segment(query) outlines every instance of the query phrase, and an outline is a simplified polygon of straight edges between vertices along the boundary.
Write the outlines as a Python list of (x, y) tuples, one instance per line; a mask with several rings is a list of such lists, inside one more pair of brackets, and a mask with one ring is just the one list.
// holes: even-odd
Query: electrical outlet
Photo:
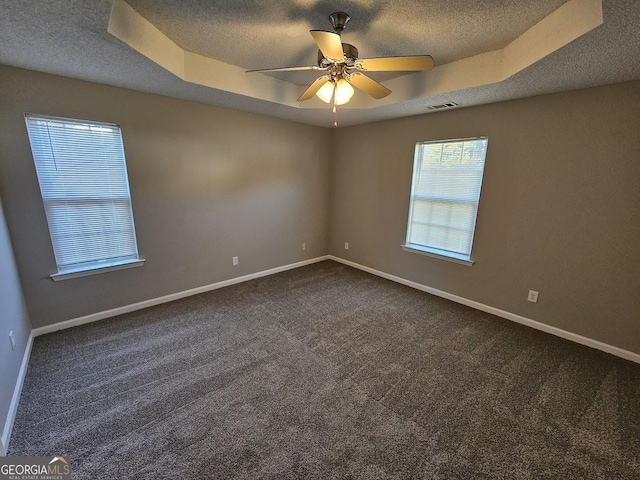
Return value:
[(9, 333), (9, 337), (12, 349), (13, 350), (15, 350), (16, 342), (15, 336), (13, 331), (10, 331)]
[(344, 246), (345, 250), (349, 250), (349, 242), (345, 242)]
[(306, 243), (302, 243), (302, 250), (306, 250)]
[(235, 266), (239, 265), (238, 264), (238, 258), (239, 257), (236, 256), (232, 257), (232, 264)]
[(529, 290), (527, 301), (534, 303), (537, 303), (539, 292), (531, 290)]

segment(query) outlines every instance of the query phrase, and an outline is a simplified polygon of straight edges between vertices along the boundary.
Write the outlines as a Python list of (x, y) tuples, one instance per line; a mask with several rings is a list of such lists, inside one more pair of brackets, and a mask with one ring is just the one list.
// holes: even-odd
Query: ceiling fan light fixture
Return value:
[(316, 93), (316, 96), (326, 103), (330, 103), (333, 96), (335, 85), (334, 81), (330, 80), (323, 85)]
[(322, 30), (311, 30), (310, 33), (318, 48), (317, 59), (317, 65), (307, 66), (298, 66), (253, 70), (246, 72), (284, 72), (320, 70), (326, 73), (319, 77), (298, 97), (298, 102), (310, 100), (315, 95), (325, 103), (332, 104), (332, 110), (336, 114), (336, 106), (348, 103), (354, 94), (354, 87), (376, 99), (382, 99), (390, 94), (391, 90), (367, 75), (368, 72), (409, 72), (428, 71), (434, 67), (433, 57), (426, 55), (401, 56), (360, 59), (358, 49), (351, 44), (342, 42), (341, 33), (350, 19), (349, 15), (343, 12), (335, 12), (328, 17), (335, 33)]
[(344, 78), (340, 78), (336, 83), (335, 92), (335, 101), (336, 105), (342, 105), (348, 103), (354, 94), (354, 89)]

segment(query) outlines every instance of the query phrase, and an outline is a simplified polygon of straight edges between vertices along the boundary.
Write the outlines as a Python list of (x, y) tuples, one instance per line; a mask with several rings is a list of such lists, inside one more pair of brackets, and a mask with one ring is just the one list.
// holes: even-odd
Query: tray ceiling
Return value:
[(17, 0), (0, 4), (0, 63), (329, 127), (333, 124), (332, 111), (319, 101), (300, 105), (294, 100), (317, 73), (244, 74), (244, 69), (313, 64), (316, 53), (309, 29), (331, 30), (326, 17), (333, 11), (347, 11), (352, 18), (343, 34), (344, 41), (357, 45), (361, 57), (431, 54), (438, 65), (432, 71), (398, 75), (383, 74), (376, 77), (394, 92), (381, 102), (360, 97), (338, 111), (340, 126), (426, 113), (429, 105), (452, 101), (462, 107), (640, 78), (640, 2), (632, 0), (542, 0), (535, 2), (507, 2), (503, 0), (361, 1), (294, 0), (257, 2), (235, 1), (124, 0), (50, 0), (46, 2), (21, 2)]

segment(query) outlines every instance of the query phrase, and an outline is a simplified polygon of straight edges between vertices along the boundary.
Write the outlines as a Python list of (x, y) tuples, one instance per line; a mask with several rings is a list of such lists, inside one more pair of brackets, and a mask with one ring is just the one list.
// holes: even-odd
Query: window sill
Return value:
[(54, 281), (58, 281), (81, 277), (125, 269), (136, 267), (144, 265), (145, 259), (136, 259), (134, 260), (129, 260), (107, 264), (103, 266), (95, 267), (85, 267), (57, 273), (50, 276)]
[(432, 248), (409, 244), (401, 246), (403, 250), (409, 252), (436, 258), (468, 266), (472, 266), (475, 262), (463, 255)]

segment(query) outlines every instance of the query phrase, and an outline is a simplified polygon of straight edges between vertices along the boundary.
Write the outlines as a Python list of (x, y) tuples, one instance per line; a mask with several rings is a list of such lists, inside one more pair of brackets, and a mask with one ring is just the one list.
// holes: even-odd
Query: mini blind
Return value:
[(120, 128), (116, 125), (25, 114), (25, 119), (59, 274), (101, 268), (138, 260), (138, 254), (123, 145)]
[(406, 246), (411, 248), (435, 250), (436, 253), (466, 260), (470, 259), (487, 148), (488, 138), (479, 138), (417, 143), (415, 149), (414, 166)]

